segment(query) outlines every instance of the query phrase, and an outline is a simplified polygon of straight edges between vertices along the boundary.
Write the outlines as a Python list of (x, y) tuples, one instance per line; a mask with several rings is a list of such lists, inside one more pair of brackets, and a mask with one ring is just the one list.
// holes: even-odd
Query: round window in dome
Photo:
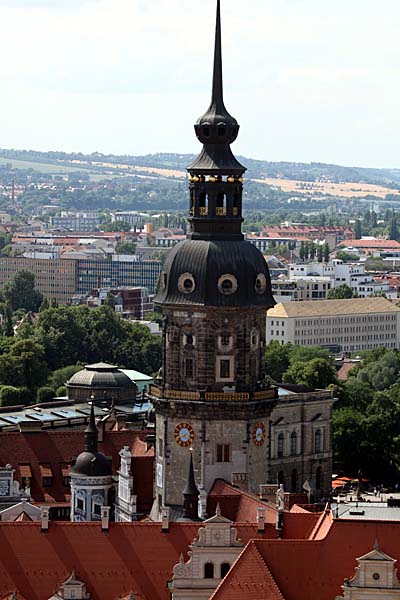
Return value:
[(257, 293), (261, 295), (265, 292), (267, 285), (266, 276), (262, 273), (260, 273), (257, 277), (255, 285), (255, 289)]
[(184, 273), (179, 277), (178, 282), (178, 288), (181, 292), (185, 294), (189, 294), (193, 292), (194, 291), (196, 286), (194, 276), (190, 273)]
[(238, 283), (236, 277), (230, 274), (224, 274), (219, 278), (218, 283), (218, 288), (219, 292), (225, 295), (229, 295), (233, 294), (237, 291), (238, 287)]

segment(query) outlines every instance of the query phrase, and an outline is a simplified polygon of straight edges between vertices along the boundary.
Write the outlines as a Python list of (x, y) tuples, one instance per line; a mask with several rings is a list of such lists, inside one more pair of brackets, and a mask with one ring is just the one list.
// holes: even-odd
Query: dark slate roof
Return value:
[(71, 473), (77, 475), (83, 475), (97, 477), (111, 476), (112, 472), (110, 461), (102, 453), (98, 452), (95, 453), (84, 451), (77, 458), (71, 470)]
[[(256, 306), (271, 307), (275, 305), (275, 301), (272, 295), (270, 277), (268, 267), (261, 252), (252, 244), (246, 241), (227, 241), (185, 240), (172, 248), (169, 252), (165, 261), (155, 302), (159, 304), (169, 304), (226, 307), (241, 307)], [(224, 295), (218, 291), (218, 279), (225, 274), (235, 275), (239, 284), (236, 292), (230, 295)], [(179, 276), (189, 272), (194, 278), (196, 286), (192, 293), (186, 294), (180, 291), (178, 287)], [(256, 293), (255, 289), (256, 279), (259, 274), (264, 274), (267, 283), (266, 290), (261, 294)], [(167, 280), (163, 289), (163, 279)]]
[(209, 144), (204, 146), (200, 154), (188, 168), (188, 172), (202, 173), (206, 174), (213, 173), (216, 169), (221, 175), (242, 174), (247, 170), (234, 156), (229, 146), (213, 144)]
[(90, 388), (135, 388), (135, 385), (130, 378), (116, 367), (112, 365), (108, 365), (104, 363), (97, 363), (99, 364), (89, 365), (82, 370), (73, 375), (67, 382), (67, 387), (84, 387), (86, 386)]

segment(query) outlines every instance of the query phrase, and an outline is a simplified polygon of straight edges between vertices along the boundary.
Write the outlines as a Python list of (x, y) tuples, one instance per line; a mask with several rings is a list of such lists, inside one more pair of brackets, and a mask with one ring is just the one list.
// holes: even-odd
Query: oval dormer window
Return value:
[(190, 273), (184, 273), (179, 277), (178, 282), (178, 288), (181, 292), (185, 294), (189, 294), (193, 292), (194, 291), (196, 286), (194, 276)]
[(203, 126), (203, 133), (204, 137), (209, 137), (210, 135), (210, 127), (208, 126)]
[(226, 132), (226, 130), (225, 126), (219, 126), (218, 129), (218, 136), (221, 137), (225, 136)]
[(219, 278), (218, 283), (218, 288), (219, 292), (225, 295), (231, 295), (236, 292), (238, 288), (238, 284), (237, 280), (235, 276), (230, 274), (224, 274)]
[(266, 278), (264, 274), (260, 273), (257, 277), (255, 285), (255, 289), (257, 293), (261, 295), (265, 292), (267, 285)]

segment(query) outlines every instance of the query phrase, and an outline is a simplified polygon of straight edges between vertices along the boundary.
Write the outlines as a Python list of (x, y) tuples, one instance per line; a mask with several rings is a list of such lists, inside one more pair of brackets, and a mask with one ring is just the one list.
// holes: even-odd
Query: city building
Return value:
[(65, 229), (73, 231), (86, 232), (90, 232), (95, 231), (99, 228), (101, 221), (100, 215), (97, 211), (89, 212), (61, 211), (60, 216), (50, 216), (50, 227), (56, 229)]
[(139, 287), (120, 287), (116, 288), (106, 287), (92, 290), (88, 296), (78, 296), (74, 298), (74, 302), (81, 304), (85, 304), (91, 307), (101, 306), (105, 304), (113, 304), (115, 311), (124, 318), (142, 320), (146, 318), (146, 315), (154, 310), (153, 301), (153, 296), (149, 295), (147, 288)]
[(383, 294), (387, 297), (397, 298), (397, 290), (390, 286), (389, 282), (380, 279), (376, 279), (371, 275), (365, 272), (365, 263), (345, 263), (340, 260), (336, 259), (328, 263), (316, 262), (289, 264), (288, 273), (286, 277), (282, 275), (271, 282), (275, 300), (279, 302), (312, 300), (324, 300), (330, 290), (344, 284), (352, 288), (354, 294), (361, 298), (372, 296), (378, 294)]
[(108, 287), (112, 288), (127, 287), (139, 287), (146, 288), (151, 295), (155, 292), (161, 268), (161, 261), (155, 260), (141, 260), (137, 257), (131, 256), (122, 258), (118, 255), (113, 256), (112, 260), (84, 258), (70, 258), (66, 255), (59, 259), (40, 258), (36, 254), (34, 258), (10, 257), (0, 257), (0, 287), (8, 283), (15, 273), (21, 270), (27, 270), (34, 273), (36, 288), (44, 294), (50, 301), (54, 299), (61, 304), (70, 304), (76, 295), (85, 295), (97, 288)]
[(353, 239), (354, 240), (349, 239), (338, 244), (337, 249), (346, 251), (347, 252), (354, 252), (360, 255), (373, 255), (376, 253), (389, 252), (387, 253), (400, 252), (400, 243), (394, 240), (371, 238), (363, 238), (359, 240)]
[(34, 258), (8, 257), (0, 257), (0, 287), (8, 283), (11, 279), (18, 271), (25, 270), (31, 271), (35, 276), (35, 285), (38, 290), (51, 301), (53, 299), (62, 304), (68, 304), (76, 292), (77, 282), (77, 271), (75, 261), (70, 261), (59, 259), (50, 260)]
[(136, 400), (137, 392), (137, 387), (133, 380), (126, 374), (115, 366), (104, 363), (96, 363), (98, 364), (87, 365), (81, 370), (74, 374), (65, 384), (67, 391), (68, 399), (80, 402), (85, 402), (90, 398), (96, 401), (103, 401), (110, 405), (113, 403), (125, 405), (134, 404)]
[(382, 297), (367, 298), (339, 300), (328, 300), (297, 302), (286, 302), (278, 304), (267, 312), (267, 342), (277, 340), (282, 344), (290, 342), (296, 345), (316, 345), (324, 347), (340, 352), (356, 352), (362, 350), (368, 350), (384, 346), (388, 348), (400, 348), (400, 308), (388, 300)]
[(118, 211), (110, 213), (111, 218), (111, 222), (122, 221), (129, 223), (132, 228), (143, 229), (144, 224), (142, 215), (136, 211)]

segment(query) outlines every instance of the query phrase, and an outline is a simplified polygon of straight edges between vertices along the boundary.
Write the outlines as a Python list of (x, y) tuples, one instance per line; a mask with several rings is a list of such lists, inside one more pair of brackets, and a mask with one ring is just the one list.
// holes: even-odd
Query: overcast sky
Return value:
[[(137, 154), (161, 152), (196, 152), (200, 149), (192, 128), (196, 118), (207, 108), (210, 97), (215, 8), (216, 0), (0, 0), (0, 147)], [(351, 165), (400, 167), (400, 0), (222, 0), (225, 99), (227, 107), (242, 125), (234, 153), (267, 160), (318, 161)]]

